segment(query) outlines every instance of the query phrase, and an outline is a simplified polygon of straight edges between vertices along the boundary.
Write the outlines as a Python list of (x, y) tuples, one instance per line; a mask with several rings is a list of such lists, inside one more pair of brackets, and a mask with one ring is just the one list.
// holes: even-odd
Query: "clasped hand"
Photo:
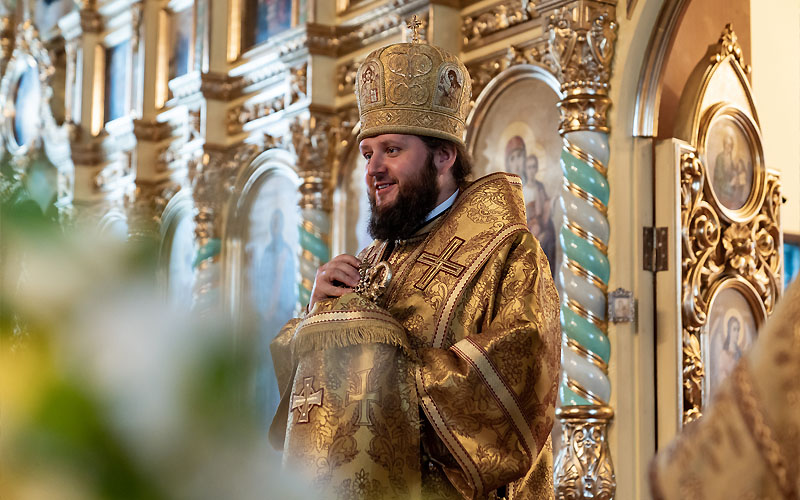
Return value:
[(360, 278), (359, 271), (360, 262), (356, 257), (346, 254), (341, 254), (317, 269), (314, 283), (309, 304), (309, 311), (312, 310), (315, 304), (322, 299), (339, 297), (352, 291), (358, 284)]

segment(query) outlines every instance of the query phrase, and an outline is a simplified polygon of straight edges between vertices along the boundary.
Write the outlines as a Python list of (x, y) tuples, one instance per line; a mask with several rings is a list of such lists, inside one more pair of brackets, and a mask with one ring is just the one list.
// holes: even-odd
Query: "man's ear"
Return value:
[(434, 163), (440, 175), (450, 170), (454, 164), (457, 156), (457, 150), (455, 145), (449, 142), (445, 142), (436, 149), (434, 156)]

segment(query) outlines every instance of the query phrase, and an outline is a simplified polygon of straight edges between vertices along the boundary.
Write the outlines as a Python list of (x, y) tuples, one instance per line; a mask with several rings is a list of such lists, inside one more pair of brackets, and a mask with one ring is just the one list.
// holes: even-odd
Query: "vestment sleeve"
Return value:
[[(552, 481), (546, 477), (534, 478), (536, 466), (553, 425), (560, 366), (560, 332), (557, 294), (546, 258), (537, 241), (527, 232), (520, 232), (478, 276), (475, 286), (497, 286), (486, 307), (487, 312), (478, 332), (473, 332), (447, 349), (424, 348), (420, 350), (421, 362), (416, 375), (420, 401), (430, 425), (458, 463), (458, 467), (445, 468), (445, 473), (466, 498), (486, 498), (489, 492), (512, 482)], [(551, 466), (552, 456), (542, 458)]]

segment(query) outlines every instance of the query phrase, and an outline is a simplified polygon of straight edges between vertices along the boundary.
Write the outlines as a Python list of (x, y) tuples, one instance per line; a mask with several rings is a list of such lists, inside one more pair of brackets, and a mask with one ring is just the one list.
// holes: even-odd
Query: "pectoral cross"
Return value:
[(372, 369), (357, 372), (359, 379), (359, 386), (355, 392), (347, 391), (345, 405), (357, 402), (359, 403), (359, 416), (358, 425), (372, 425), (369, 415), (370, 402), (378, 402), (380, 396), (379, 392), (367, 392), (367, 388), (368, 376)]
[(430, 284), (439, 272), (444, 272), (453, 276), (457, 277), (464, 271), (465, 267), (449, 260), (466, 240), (454, 236), (440, 257), (428, 252), (423, 252), (417, 260), (418, 263), (429, 265), (428, 269), (419, 281), (414, 286), (420, 290), (425, 290)]
[(412, 30), (412, 36), (411, 43), (419, 43), (420, 41), (418, 29), (423, 25), (418, 19), (416, 15), (414, 15), (411, 21), (407, 24), (407, 28)]
[(323, 388), (314, 392), (313, 385), (313, 377), (305, 377), (303, 381), (304, 385), (302, 390), (297, 394), (292, 394), (290, 406), (291, 411), (300, 410), (300, 416), (296, 423), (308, 423), (310, 410), (314, 406), (321, 406), (323, 397)]

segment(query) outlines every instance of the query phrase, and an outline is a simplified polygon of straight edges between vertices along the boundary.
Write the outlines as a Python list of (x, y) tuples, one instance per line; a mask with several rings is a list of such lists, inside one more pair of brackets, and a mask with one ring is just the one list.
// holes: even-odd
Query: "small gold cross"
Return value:
[(412, 38), (411, 43), (419, 43), (420, 41), (418, 29), (423, 25), (419, 20), (415, 14), (412, 19), (407, 26), (408, 29), (412, 30)]

